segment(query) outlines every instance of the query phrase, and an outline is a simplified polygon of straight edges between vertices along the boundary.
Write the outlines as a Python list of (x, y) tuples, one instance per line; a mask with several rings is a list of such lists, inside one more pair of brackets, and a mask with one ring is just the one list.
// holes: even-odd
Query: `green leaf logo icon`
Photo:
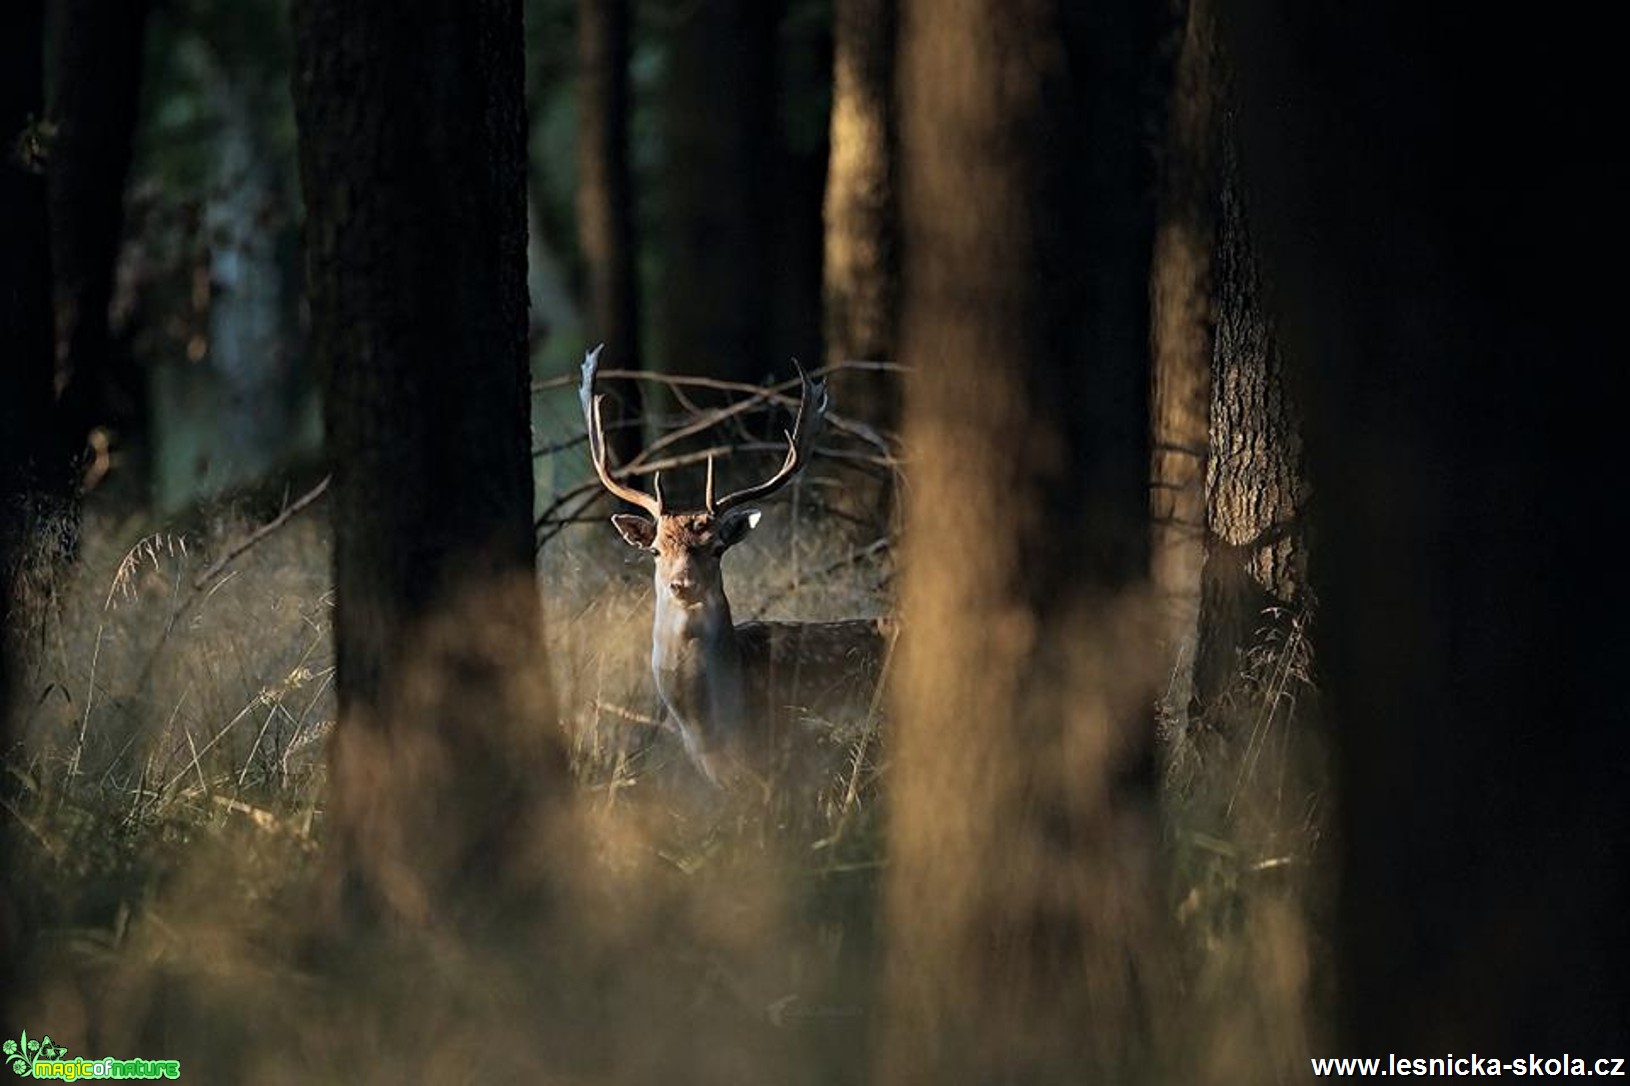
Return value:
[(11, 1070), (18, 1076), (28, 1075), (31, 1069), (27, 1055), (29, 1040), (24, 1030), (19, 1041), (8, 1040), (4, 1042), (3, 1051)]

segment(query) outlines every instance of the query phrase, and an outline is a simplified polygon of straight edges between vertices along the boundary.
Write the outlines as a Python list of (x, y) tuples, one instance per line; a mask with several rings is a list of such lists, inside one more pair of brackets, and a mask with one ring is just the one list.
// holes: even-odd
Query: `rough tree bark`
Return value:
[(1618, 40), (1580, 32), (1575, 21), (1525, 8), (1481, 26), (1479, 49), (1466, 51), (1464, 24), (1399, 2), (1347, 7), (1276, 0), (1229, 8), (1226, 30), (1242, 85), (1243, 162), (1261, 199), (1262, 246), (1278, 289), (1286, 361), (1309, 389), (1309, 459), (1318, 481), (1321, 673), (1340, 748), (1341, 892), (1337, 901), (1343, 1052), (1493, 1052), (1505, 1046), (1556, 1058), (1622, 1051), (1630, 1040), (1630, 967), (1622, 928), (1630, 900), (1630, 742), (1622, 690), (1627, 592), (1614, 516), (1625, 410), (1613, 358), (1622, 339), (1620, 279), (1596, 270), (1623, 250), (1614, 221), (1624, 198), (1601, 136), (1616, 120)]
[(1186, 712), (1190, 697), (1205, 548), (1206, 476), (1210, 445), (1214, 303), (1213, 294), (1213, 252), (1216, 234), (1217, 157), (1214, 30), (1209, 0), (1191, 0), (1183, 14), (1168, 109), (1159, 183), (1151, 287), (1153, 361), (1151, 387), (1151, 575), (1160, 611), (1162, 639), (1171, 673), (1165, 700), (1168, 712)]
[(666, 174), (664, 224), (663, 346), (667, 370), (755, 381), (778, 367), (771, 348), (775, 305), (772, 214), (777, 152), (776, 30), (781, 4), (767, 0), (714, 0), (677, 9), (669, 32), (665, 104)]
[(108, 313), (123, 222), (123, 199), (131, 163), (151, 0), (107, 4), (99, 0), (54, 0), (54, 65), (51, 116), (57, 127), (50, 171), (50, 213), (56, 293), (60, 443), (63, 457), (77, 468), (89, 431), (98, 425), (142, 426), (142, 382), (110, 348)]
[(1073, 1081), (1093, 1068), (1120, 1079), (1144, 1061), (1159, 974), (1152, 722), (1154, 630), (1144, 598), (1148, 564), (1148, 270), (1153, 228), (1152, 170), (1142, 133), (1155, 27), (1145, 4), (1061, 6), (976, 0), (919, 0), (901, 7), (903, 272), (901, 355), (907, 365), (905, 441), (914, 476), (906, 497), (903, 603), (907, 629), (892, 697), (890, 860), (886, 888), (888, 1022), (882, 1073), (891, 1082)]
[(1253, 232), (1253, 199), (1240, 168), (1233, 122), (1227, 122), (1222, 160), (1221, 218), (1216, 255), (1217, 318), (1212, 379), (1210, 458), (1207, 469), (1206, 546), (1194, 674), (1194, 707), (1201, 716), (1213, 709), (1242, 671), (1244, 656), (1265, 627), (1285, 628), (1293, 616), (1308, 606), (1306, 515), (1310, 493), (1304, 462), (1299, 406), (1282, 360), (1275, 323), (1269, 310)]
[(323, 373), (328, 447), (334, 470), (335, 632), (339, 721), (332, 750), (333, 840), (341, 903), (407, 922), (427, 922), (462, 904), (486, 908), (538, 835), (529, 818), (563, 773), (552, 739), (552, 705), (515, 702), (529, 675), (536, 684), (537, 599), (533, 585), (526, 294), (526, 169), (520, 0), (300, 0), (293, 8), (297, 58), (294, 88), (306, 206), (307, 271), (316, 358)]
[[(603, 342), (610, 367), (632, 369), (641, 368), (639, 302), (635, 200), (629, 157), (631, 5), (628, 0), (579, 0), (578, 17), (580, 77), (577, 196), (579, 241), (585, 264), (587, 284), (586, 327), (590, 342)], [(604, 381), (608, 405), (607, 438), (616, 462), (626, 463), (642, 450), (642, 401), (638, 381)]]

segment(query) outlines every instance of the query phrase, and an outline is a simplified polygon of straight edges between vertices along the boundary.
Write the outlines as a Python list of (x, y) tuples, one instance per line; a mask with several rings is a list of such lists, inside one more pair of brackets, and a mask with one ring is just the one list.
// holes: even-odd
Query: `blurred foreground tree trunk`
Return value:
[(151, 1), (54, 0), (54, 53), (51, 117), (57, 128), (50, 164), (50, 213), (56, 293), (61, 454), (71, 462), (70, 488), (79, 485), (79, 469), (90, 430), (110, 424), (127, 430), (145, 426), (143, 378), (132, 371), (132, 361), (110, 341), (109, 310), (124, 219), (124, 196), (132, 159), (144, 63), (145, 40)]
[(782, 4), (777, 0), (713, 0), (672, 9), (664, 100), (665, 155), (663, 308), (661, 312), (665, 369), (754, 382), (785, 364), (771, 354), (776, 272), (772, 265), (778, 125), (776, 75), (776, 31)]
[[(835, 52), (829, 164), (825, 197), (824, 303), (827, 364), (853, 360), (895, 360), (899, 279), (896, 124), (893, 97), (896, 0), (837, 0), (835, 7)], [(857, 370), (833, 377), (833, 391), (845, 414), (887, 431), (899, 425), (899, 381), (893, 373)]]
[(1153, 231), (1152, 167), (1144, 137), (1157, 14), (1140, 4), (1015, 6), (994, 0), (916, 0), (901, 7), (902, 354), (907, 365), (905, 441), (914, 476), (906, 500), (903, 607), (908, 625), (893, 695), (889, 866), (886, 889), (888, 1022), (882, 1069), (886, 1082), (1079, 1081), (1096, 1073), (1118, 1082), (1149, 1066), (1152, 1017), (1161, 1012), (1163, 895), (1158, 879), (1152, 718), (1155, 630), (1147, 604), (1149, 423), (1148, 273)]
[[(826, 360), (829, 366), (851, 361), (896, 362), (899, 291), (899, 212), (897, 194), (897, 128), (893, 98), (897, 17), (897, 0), (837, 0), (834, 13), (834, 74), (824, 215), (823, 307)], [(886, 434), (898, 433), (900, 423), (900, 382), (898, 374), (881, 370), (845, 370), (832, 376), (835, 409)], [(892, 482), (845, 465), (846, 484), (833, 494), (833, 501), (848, 514), (873, 523), (872, 530), (887, 530), (893, 503)]]
[[(37, 484), (42, 470), (50, 470), (53, 359), (46, 184), (32, 126), (43, 119), (44, 0), (11, 0), (0, 14), (0, 345), (0, 565), (0, 757), (9, 760), (17, 737), (12, 731), (10, 663), (13, 640), (14, 576), (24, 548), (30, 492)], [(18, 977), (27, 939), (9, 887), (0, 883), (0, 978)], [(14, 871), (12, 835), (16, 827), (8, 817), (0, 826), (0, 871)], [(0, 796), (10, 796), (15, 784), (8, 772), (0, 782)], [(8, 992), (0, 991), (0, 1013), (9, 1011)]]
[(1210, 444), (1214, 305), (1213, 292), (1213, 251), (1216, 237), (1217, 171), (1215, 36), (1209, 0), (1192, 0), (1183, 14), (1162, 152), (1151, 282), (1153, 360), (1151, 386), (1151, 575), (1160, 610), (1161, 636), (1170, 673), (1165, 701), (1169, 712), (1186, 712), (1190, 694), (1205, 547), (1207, 466)]
[(1300, 410), (1283, 364), (1253, 236), (1253, 200), (1240, 169), (1233, 122), (1225, 124), (1221, 216), (1216, 258), (1217, 319), (1212, 377), (1210, 457), (1207, 469), (1205, 550), (1194, 674), (1194, 700), (1198, 712), (1218, 724), (1217, 703), (1242, 676), (1247, 653), (1261, 640), (1263, 630), (1288, 631), (1294, 618), (1308, 607), (1306, 516), (1310, 492), (1303, 459)]
[(537, 652), (538, 614), (533, 565), (526, 296), (526, 169), (520, 0), (301, 0), (293, 6), (297, 63), (294, 87), (306, 208), (307, 268), (315, 350), (324, 378), (328, 449), (334, 471), (335, 631), (340, 719), (332, 746), (333, 852), (342, 904), (411, 924), (427, 923), (463, 907), (488, 911), (513, 901), (529, 850), (539, 843), (538, 805), (563, 783), (546, 682)]
[(1604, 269), (1623, 257), (1622, 189), (1606, 164), (1619, 91), (1614, 36), (1581, 34), (1576, 21), (1523, 7), (1483, 22), (1478, 49), (1466, 51), (1462, 21), (1401, 3), (1343, 6), (1276, 0), (1230, 8), (1224, 24), (1242, 92), (1243, 154), (1265, 259), (1277, 289), (1285, 362), (1309, 389), (1308, 449), (1319, 490), (1319, 539), (1313, 570), (1319, 589), (1322, 674), (1340, 748), (1339, 961), (1344, 1053), (1533, 1051), (1543, 1056), (1617, 1054), (1630, 1042), (1630, 967), (1622, 928), (1630, 905), (1630, 729), (1622, 688), (1628, 589), (1615, 517), (1623, 452), (1623, 398), (1613, 359), (1622, 355), (1622, 282)]
[[(579, 241), (587, 271), (587, 337), (590, 343), (603, 342), (610, 368), (641, 369), (637, 218), (629, 157), (631, 10), (630, 0), (578, 0), (580, 78), (577, 199)], [(615, 462), (626, 463), (642, 450), (642, 398), (637, 381), (603, 381), (611, 408), (607, 435)]]

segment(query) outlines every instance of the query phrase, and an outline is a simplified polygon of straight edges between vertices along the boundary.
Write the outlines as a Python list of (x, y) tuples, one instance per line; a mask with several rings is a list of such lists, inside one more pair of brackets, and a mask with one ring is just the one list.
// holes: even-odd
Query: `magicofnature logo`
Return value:
[(179, 1079), (179, 1061), (171, 1060), (121, 1059), (105, 1058), (98, 1060), (66, 1059), (66, 1047), (52, 1043), (49, 1036), (30, 1038), (25, 1029), (17, 1040), (7, 1039), (0, 1045), (0, 1051), (11, 1070), (18, 1076), (69, 1081), (80, 1079)]
[(7, 1039), (0, 1046), (0, 1050), (14, 1073), (19, 1076), (32, 1075), (35, 1060), (60, 1060), (66, 1053), (66, 1048), (54, 1045), (49, 1036), (32, 1040), (24, 1029), (17, 1040)]

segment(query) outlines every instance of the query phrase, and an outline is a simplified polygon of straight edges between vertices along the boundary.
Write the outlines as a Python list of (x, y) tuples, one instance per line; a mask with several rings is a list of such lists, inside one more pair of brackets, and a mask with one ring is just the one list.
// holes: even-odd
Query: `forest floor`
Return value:
[[(10, 985), (11, 1023), (70, 1046), (69, 1057), (172, 1058), (204, 1081), (473, 1081), (481, 1072), (560, 1082), (863, 1081), (869, 1073), (880, 956), (875, 920), (884, 855), (880, 794), (888, 769), (879, 711), (834, 727), (797, 801), (721, 806), (662, 728), (648, 669), (651, 586), (648, 560), (620, 544), (609, 526), (573, 525), (542, 550), (539, 575), (558, 723), (572, 760), (590, 872), (567, 894), (573, 913), (484, 947), (430, 933), (412, 944), (336, 948), (323, 931), (319, 903), (327, 794), (324, 741), (335, 719), (327, 541), (320, 505), (283, 525), (221, 569), (214, 564), (256, 526), (226, 511), (185, 534), (149, 533), (90, 513), (76, 562), (24, 587), (18, 706), (24, 746), (6, 756), (12, 894), (35, 938), (30, 975)], [(1244, 663), (1233, 729), (1168, 729), (1167, 838), (1189, 997), (1181, 1046), (1197, 1081), (1281, 1078), (1306, 1051), (1325, 992), (1307, 917), (1316, 908), (1321, 788), (1287, 741), (1298, 698), (1311, 691), (1310, 662), (1294, 636)], [(725, 564), (736, 619), (882, 616), (892, 609), (892, 552), (792, 503), (780, 505)]]

